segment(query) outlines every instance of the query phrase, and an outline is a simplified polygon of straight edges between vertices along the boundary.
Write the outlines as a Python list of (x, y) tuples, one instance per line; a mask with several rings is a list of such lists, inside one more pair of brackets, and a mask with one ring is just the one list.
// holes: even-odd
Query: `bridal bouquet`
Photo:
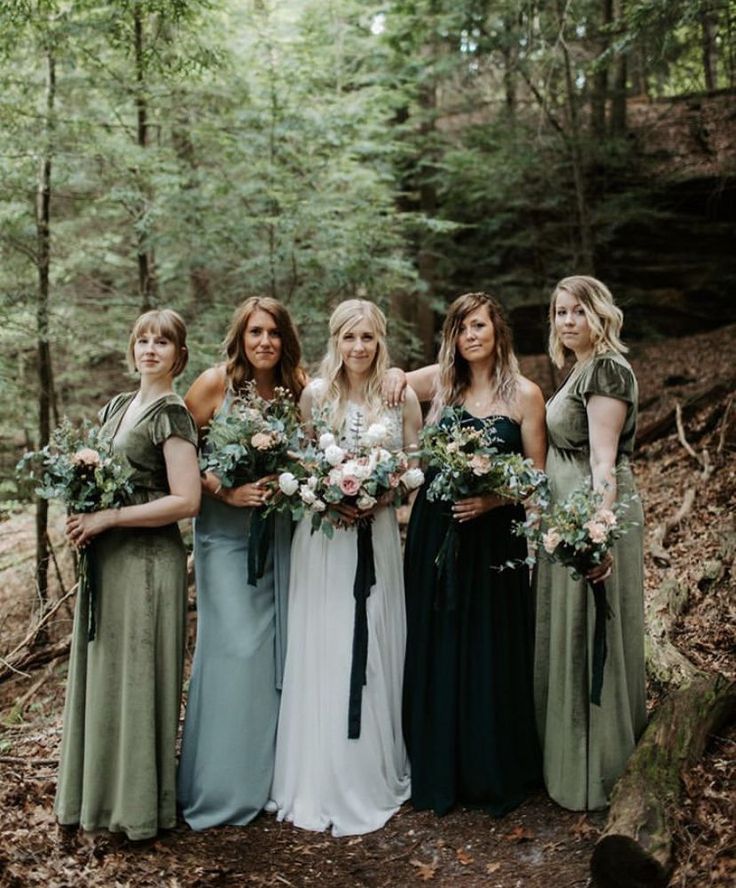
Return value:
[(77, 429), (66, 417), (53, 432), (47, 445), (39, 450), (26, 453), (17, 464), (16, 471), (22, 480), (36, 482), (35, 493), (43, 499), (60, 499), (71, 513), (88, 513), (122, 505), (133, 489), (130, 480), (133, 471), (128, 462), (113, 452), (110, 441), (100, 435), (100, 429), (88, 423)]
[[(581, 487), (575, 489), (561, 502), (542, 510), (539, 514), (531, 516), (527, 521), (516, 525), (515, 532), (526, 537), (543, 557), (568, 567), (574, 579), (584, 579), (587, 573), (602, 562), (616, 540), (625, 534), (637, 522), (625, 520), (625, 514), (631, 507), (634, 497), (620, 497), (610, 510), (602, 506), (603, 494), (592, 489), (591, 479), (587, 478)], [(606, 620), (611, 614), (606, 598), (605, 582), (587, 580), (594, 595), (595, 618), (592, 660), (591, 703), (600, 706), (604, 666), (607, 655)]]
[(297, 409), (291, 394), (286, 388), (276, 387), (273, 400), (269, 401), (259, 396), (254, 381), (248, 381), (242, 394), (235, 398), (230, 412), (216, 415), (209, 425), (206, 447), (200, 458), (201, 470), (215, 473), (223, 487), (228, 488), (251, 482), (284, 469), (289, 461), (288, 452), (297, 445), (299, 433)]
[(401, 451), (389, 451), (383, 446), (388, 436), (386, 427), (380, 423), (374, 423), (360, 436), (358, 446), (350, 451), (340, 446), (332, 432), (322, 432), (317, 443), (304, 452), (301, 462), (279, 476), (278, 487), (272, 508), (287, 508), (297, 519), (311, 513), (313, 531), (319, 529), (332, 538), (335, 527), (345, 526), (339, 513), (330, 507), (342, 503), (354, 506), (361, 510), (370, 510), (381, 500), (385, 503), (398, 504), (406, 493), (419, 487), (425, 478), (421, 469), (410, 467), (408, 455)]
[(546, 481), (544, 473), (534, 467), (532, 461), (517, 453), (503, 453), (498, 448), (499, 440), (490, 422), (479, 429), (461, 422), (461, 414), (453, 408), (446, 408), (438, 424), (425, 427), (421, 437), (422, 447), (421, 452), (429, 467), (436, 468), (437, 473), (430, 483), (427, 492), (427, 499), (452, 502), (472, 496), (492, 494), (520, 502), (533, 494), (542, 495)]
[[(52, 434), (49, 443), (38, 451), (26, 453), (15, 468), (17, 473), (23, 480), (36, 482), (35, 493), (43, 499), (61, 499), (69, 512), (86, 513), (122, 506), (133, 490), (131, 479), (134, 470), (124, 458), (114, 453), (110, 441), (101, 435), (98, 427), (86, 424), (77, 430), (66, 417)], [(79, 593), (88, 599), (88, 640), (93, 641), (96, 633), (96, 611), (92, 569), (92, 543), (81, 551), (79, 562)]]

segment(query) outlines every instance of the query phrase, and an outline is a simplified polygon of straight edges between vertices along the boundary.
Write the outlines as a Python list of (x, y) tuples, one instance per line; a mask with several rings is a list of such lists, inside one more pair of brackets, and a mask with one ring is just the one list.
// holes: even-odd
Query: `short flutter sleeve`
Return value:
[(632, 370), (627, 364), (622, 363), (611, 357), (601, 357), (594, 360), (581, 381), (579, 389), (586, 401), (591, 395), (600, 395), (615, 398), (634, 405), (637, 400), (637, 384)]
[(164, 443), (169, 437), (178, 437), (191, 442), (196, 448), (198, 441), (198, 436), (196, 426), (191, 415), (183, 403), (164, 403), (150, 423), (150, 434), (152, 442), (157, 446)]

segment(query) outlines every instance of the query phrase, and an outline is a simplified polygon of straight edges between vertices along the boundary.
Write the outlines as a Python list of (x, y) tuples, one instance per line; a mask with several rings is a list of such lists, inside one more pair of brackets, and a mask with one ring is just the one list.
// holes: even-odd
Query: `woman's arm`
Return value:
[(407, 385), (411, 386), (417, 394), (419, 401), (424, 402), (432, 400), (438, 376), (439, 365), (434, 364), (406, 373), (399, 368), (390, 368), (387, 372), (382, 385), (382, 394), (388, 405), (394, 407), (404, 402), (406, 395)]
[(67, 520), (67, 535), (75, 546), (82, 547), (96, 535), (114, 527), (160, 527), (197, 514), (200, 505), (201, 487), (196, 451), (192, 443), (182, 438), (172, 436), (163, 443), (163, 450), (170, 492), (165, 496), (148, 503), (123, 507), (119, 509), (108, 509), (97, 512), (71, 515)]
[(406, 374), (406, 379), (408, 384), (415, 392), (420, 402), (430, 402), (434, 396), (439, 377), (439, 365), (435, 363), (412, 371)]
[(617, 492), (615, 472), (620, 435), (627, 415), (627, 404), (623, 400), (602, 395), (593, 395), (588, 399), (586, 407), (589, 429), (590, 461), (593, 489), (603, 494), (603, 507), (611, 508), (615, 501)]
[(192, 383), (184, 398), (185, 403), (193, 417), (200, 432), (208, 425), (224, 400), (227, 384), (225, 369), (224, 365), (219, 365), (206, 370)]
[(518, 400), (520, 417), (522, 444), (524, 456), (532, 460), (536, 468), (543, 470), (545, 465), (547, 444), (546, 433), (545, 405), (543, 396), (539, 387), (529, 379), (522, 377), (519, 384)]
[(419, 436), (422, 426), (422, 413), (418, 398), (412, 386), (406, 389), (406, 399), (404, 403), (402, 412), (403, 440), (403, 445), (405, 450), (409, 455), (418, 448)]

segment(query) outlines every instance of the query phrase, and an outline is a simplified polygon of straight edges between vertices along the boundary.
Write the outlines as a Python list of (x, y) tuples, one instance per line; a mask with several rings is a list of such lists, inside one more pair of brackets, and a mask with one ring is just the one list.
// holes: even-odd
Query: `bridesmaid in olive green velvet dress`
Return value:
[(116, 396), (100, 413), (103, 433), (111, 438), (114, 451), (127, 457), (134, 469), (131, 502), (121, 508), (69, 516), (66, 533), (76, 547), (90, 546), (96, 604), (96, 635), (88, 642), (89, 601), (78, 595), (68, 681), (55, 812), (61, 825), (125, 833), (132, 840), (147, 839), (176, 824), (175, 787), (175, 750), (181, 694), (187, 592), (186, 555), (176, 521), (197, 514), (200, 498), (200, 480), (196, 454), (197, 430), (182, 400), (172, 390), (173, 379), (187, 365), (186, 330), (179, 315), (170, 310), (150, 311), (138, 318), (130, 340), (129, 359), (141, 376), (139, 391)]
[[(589, 578), (605, 580), (606, 596), (613, 615), (607, 621), (608, 656), (605, 664), (601, 706), (590, 704), (590, 689), (594, 623), (593, 597), (584, 580), (574, 580), (566, 567), (541, 561), (538, 570), (535, 670), (535, 692), (538, 726), (543, 746), (545, 782), (550, 796), (564, 807), (575, 810), (606, 808), (612, 789), (646, 724), (644, 663), (642, 513), (637, 499), (626, 517), (637, 524), (616, 542), (608, 558)], [(550, 355), (558, 367), (563, 365), (565, 349), (573, 352), (577, 361), (568, 377), (547, 404), (548, 450), (546, 464), (553, 500), (560, 501), (588, 478), (603, 495), (603, 506), (610, 507), (619, 495), (634, 495), (635, 487), (629, 460), (634, 444), (638, 395), (636, 380), (619, 337), (623, 317), (606, 286), (591, 277), (575, 276), (560, 281), (553, 294), (550, 309)]]

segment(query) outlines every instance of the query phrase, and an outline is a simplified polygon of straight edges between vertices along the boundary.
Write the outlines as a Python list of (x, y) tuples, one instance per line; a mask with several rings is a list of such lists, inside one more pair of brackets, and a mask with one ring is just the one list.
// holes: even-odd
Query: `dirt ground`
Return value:
[[(480, 811), (461, 808), (442, 818), (404, 806), (385, 828), (367, 836), (339, 839), (298, 830), (265, 814), (246, 828), (227, 827), (196, 834), (182, 824), (151, 842), (133, 843), (105, 833), (89, 835), (57, 828), (52, 813), (66, 663), (63, 658), (0, 683), (0, 886), (10, 888), (32, 885), (61, 886), (395, 886), (421, 884), (498, 888), (569, 888), (588, 885), (590, 855), (606, 815), (566, 812), (550, 802), (542, 792), (499, 821)], [(699, 490), (691, 511), (667, 539), (670, 566), (660, 567), (647, 555), (647, 594), (669, 577), (676, 577), (689, 591), (688, 606), (677, 628), (676, 644), (698, 665), (736, 678), (736, 616), (733, 555), (725, 556), (724, 540), (734, 532), (733, 509), (736, 499), (736, 444), (723, 430), (728, 397), (704, 407), (685, 424), (688, 441), (699, 455), (705, 447), (716, 470)], [(735, 823), (736, 799), (736, 724), (729, 724), (713, 738), (701, 763), (684, 773), (682, 805), (674, 814), (677, 864), (670, 883), (678, 888), (736, 885)], [(632, 356), (641, 385), (642, 426), (720, 378), (730, 377), (736, 364), (736, 327), (677, 341), (638, 346)], [(0, 522), (0, 657), (6, 657), (29, 629), (36, 604), (33, 588), (33, 518), (25, 511)], [(681, 502), (685, 490), (696, 478), (701, 468), (673, 433), (640, 450), (634, 463), (647, 518), (647, 537)], [(62, 543), (62, 517), (55, 511), (52, 536), (64, 585), (71, 585), (71, 556)], [(61, 639), (71, 627), (71, 609), (64, 604), (50, 633)], [(717, 582), (704, 580), (703, 564), (720, 558), (723, 569)], [(651, 687), (650, 704), (654, 707), (663, 689)], [(527, 372), (543, 367), (543, 359), (526, 362)], [(60, 595), (56, 578), (52, 594)]]

